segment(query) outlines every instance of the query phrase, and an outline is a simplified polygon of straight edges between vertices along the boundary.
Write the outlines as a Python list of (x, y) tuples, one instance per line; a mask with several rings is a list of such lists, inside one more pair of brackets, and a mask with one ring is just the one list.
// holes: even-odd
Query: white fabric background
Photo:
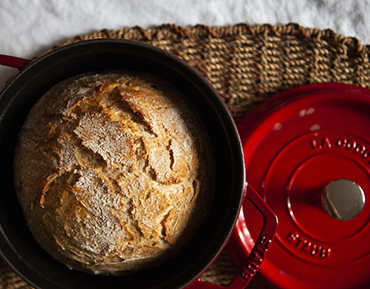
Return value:
[[(290, 22), (295, 22), (305, 27), (315, 27), (321, 29), (329, 28), (340, 34), (357, 38), (363, 43), (370, 43), (370, 5), (367, 0), (242, 0), (0, 0), (0, 53), (27, 58), (31, 58), (44, 52), (56, 43), (60, 43), (77, 35), (84, 34), (103, 29), (116, 29), (138, 25), (146, 28), (166, 23), (171, 23), (183, 26), (202, 24), (214, 26), (242, 23), (255, 24), (286, 24)], [(4, 67), (0, 67), (0, 88), (11, 75), (17, 73), (16, 69)]]

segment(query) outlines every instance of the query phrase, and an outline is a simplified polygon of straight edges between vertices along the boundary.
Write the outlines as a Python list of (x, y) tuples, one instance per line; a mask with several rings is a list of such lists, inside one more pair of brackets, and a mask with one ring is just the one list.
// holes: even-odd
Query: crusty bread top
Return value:
[(71, 268), (99, 274), (119, 274), (152, 266), (171, 256), (188, 242), (200, 226), (210, 206), (213, 192), (213, 157), (211, 144), (199, 117), (178, 91), (162, 80), (146, 73), (116, 72), (82, 75), (64, 81), (47, 92), (32, 109), (20, 134), (14, 163), (16, 192), (30, 229), (41, 246), (54, 257)]

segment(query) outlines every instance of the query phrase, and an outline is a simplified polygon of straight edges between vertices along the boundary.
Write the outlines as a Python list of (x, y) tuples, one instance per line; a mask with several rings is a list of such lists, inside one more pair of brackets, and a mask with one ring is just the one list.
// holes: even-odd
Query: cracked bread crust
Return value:
[(20, 133), (14, 164), (16, 192), (30, 229), (40, 245), (56, 259), (71, 268), (96, 274), (126, 274), (161, 264), (165, 260), (171, 257), (190, 241), (206, 216), (212, 201), (214, 181), (214, 158), (210, 141), (199, 117), (177, 90), (162, 80), (151, 75), (132, 72), (117, 71), (106, 73), (80, 75), (61, 82), (46, 93), (32, 109)]

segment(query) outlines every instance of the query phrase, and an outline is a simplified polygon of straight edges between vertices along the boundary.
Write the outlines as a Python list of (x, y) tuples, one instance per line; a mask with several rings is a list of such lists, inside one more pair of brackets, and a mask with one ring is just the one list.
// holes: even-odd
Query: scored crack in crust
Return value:
[(134, 72), (117, 71), (106, 73), (80, 75), (66, 80), (49, 90), (32, 109), (20, 133), (14, 164), (16, 192), (30, 229), (36, 239), (47, 252), (70, 268), (98, 274), (124, 274), (157, 265), (171, 257), (193, 237), (209, 210), (212, 200), (214, 181), (214, 158), (210, 140), (200, 118), (181, 94), (166, 82), (151, 75)]

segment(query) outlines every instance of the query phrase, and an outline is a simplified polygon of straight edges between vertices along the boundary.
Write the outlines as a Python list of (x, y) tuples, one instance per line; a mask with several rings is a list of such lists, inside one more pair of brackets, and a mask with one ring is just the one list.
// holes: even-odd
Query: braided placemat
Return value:
[[(329, 82), (339, 82), (359, 85), (365, 87), (370, 87), (369, 46), (362, 45), (356, 38), (351, 38), (337, 34), (330, 30), (321, 30), (313, 28), (304, 28), (297, 24), (279, 25), (256, 25), (241, 24), (236, 25), (212, 27), (201, 25), (186, 27), (181, 27), (174, 25), (164, 25), (147, 29), (139, 27), (125, 28), (114, 30), (103, 30), (74, 38), (57, 46), (88, 39), (103, 38), (115, 38), (132, 39), (148, 43), (168, 51), (180, 57), (194, 67), (208, 79), (224, 100), (237, 123), (247, 114), (260, 103), (272, 96), (284, 90), (297, 86), (310, 83)], [(201, 280), (221, 284), (227, 284), (235, 275), (237, 270), (227, 253), (223, 252), (215, 262), (202, 276)], [(0, 289), (31, 288), (0, 261)], [(256, 288), (252, 283), (248, 288)]]

